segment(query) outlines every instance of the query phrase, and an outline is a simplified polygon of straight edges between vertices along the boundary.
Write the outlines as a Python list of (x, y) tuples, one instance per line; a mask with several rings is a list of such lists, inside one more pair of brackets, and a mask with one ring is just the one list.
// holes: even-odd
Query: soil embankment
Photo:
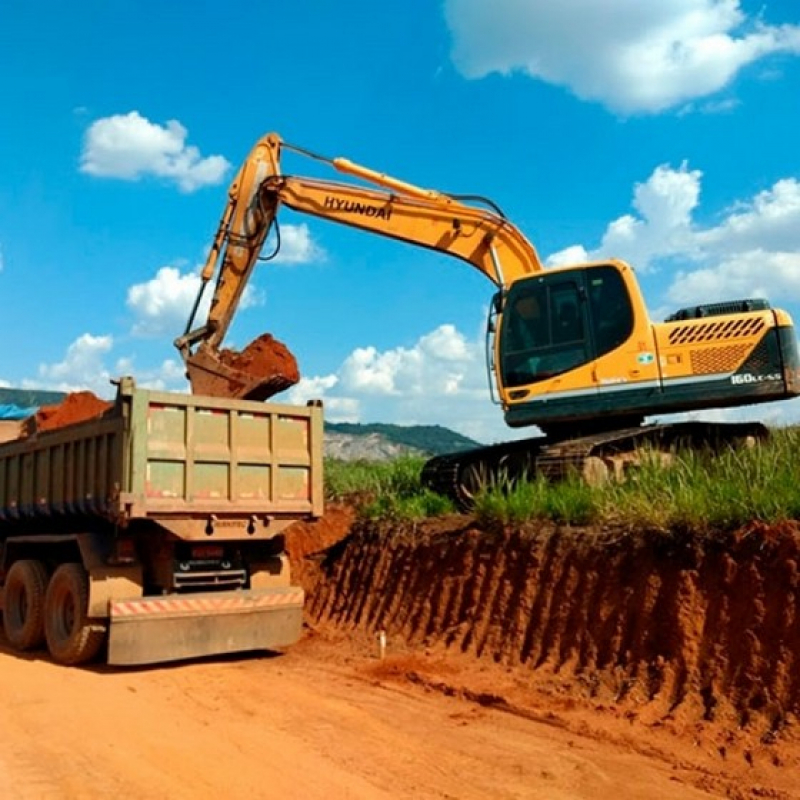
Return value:
[[(579, 724), (601, 729), (613, 720), (631, 730), (669, 732), (677, 747), (699, 748), (728, 773), (738, 764), (748, 773), (756, 762), (769, 773), (759, 779), (797, 786), (800, 797), (800, 737), (796, 731), (800, 706), (800, 574), (800, 528), (793, 524), (770, 528), (757, 525), (726, 535), (652, 532), (627, 533), (548, 526), (527, 530), (481, 531), (467, 517), (461, 517), (400, 531), (359, 523), (345, 538), (311, 560), (302, 558), (301, 577), (309, 593), (308, 620), (314, 629), (377, 633), (381, 631), (406, 654), (423, 654), (431, 664), (442, 657), (475, 664), (473, 681), (426, 674), (420, 659), (394, 668), (397, 675), (448, 692), (471, 693), (480, 700), (530, 713), (563, 715), (577, 708), (593, 712)], [(742, 787), (727, 796), (752, 796)]]

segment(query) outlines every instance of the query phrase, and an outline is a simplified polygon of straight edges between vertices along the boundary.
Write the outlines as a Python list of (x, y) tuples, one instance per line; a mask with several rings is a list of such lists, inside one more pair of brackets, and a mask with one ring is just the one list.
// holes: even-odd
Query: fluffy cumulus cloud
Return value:
[[(67, 392), (90, 391), (102, 398), (113, 399), (116, 390), (112, 380), (116, 380), (121, 376), (133, 376), (139, 386), (157, 390), (174, 391), (186, 391), (188, 386), (184, 365), (175, 359), (166, 359), (157, 366), (138, 367), (135, 358), (124, 356), (114, 358), (115, 341), (111, 335), (96, 335), (84, 333), (69, 345), (62, 360), (54, 363), (38, 365), (37, 377), (14, 381), (15, 386), (32, 389), (49, 389)], [(12, 385), (1, 380), (0, 385)]]
[(107, 397), (114, 393), (110, 382), (112, 375), (104, 363), (113, 346), (113, 338), (107, 335), (97, 336), (85, 333), (69, 345), (63, 360), (52, 364), (41, 364), (38, 371), (38, 380), (33, 384), (63, 391), (91, 390), (102, 397)]
[(188, 391), (189, 386), (186, 377), (186, 371), (183, 363), (174, 359), (166, 359), (156, 366), (139, 367), (134, 358), (125, 356), (117, 359), (114, 370), (114, 374), (120, 376), (134, 376), (138, 386), (161, 391)]
[(80, 169), (84, 173), (99, 177), (135, 180), (145, 176), (153, 176), (174, 181), (182, 191), (190, 192), (208, 184), (218, 184), (224, 177), (230, 166), (229, 162), (221, 155), (201, 156), (197, 147), (186, 144), (187, 130), (177, 120), (170, 120), (163, 126), (148, 120), (135, 111), (125, 114), (119, 114), (93, 121), (85, 133)]
[(333, 421), (393, 421), (399, 424), (439, 424), (448, 426), (479, 441), (491, 442), (510, 437), (503, 423), (501, 411), (491, 403), (487, 380), (482, 336), (471, 341), (452, 325), (445, 324), (422, 336), (411, 347), (399, 347), (381, 351), (372, 346), (356, 348), (332, 374), (304, 379), (287, 394), (290, 402), (304, 402), (315, 397), (324, 401), (327, 417)]
[(607, 227), (600, 244), (596, 249), (588, 250), (582, 245), (573, 245), (549, 256), (546, 262), (552, 266), (573, 263), (611, 256), (620, 257), (635, 265), (639, 271), (646, 272), (659, 257), (691, 251), (694, 246), (695, 233), (693, 229), (692, 214), (699, 202), (702, 174), (699, 170), (691, 170), (685, 163), (678, 168), (662, 165), (656, 168), (647, 181), (634, 186), (632, 205), (637, 214), (626, 214), (615, 219)]
[[(182, 273), (179, 268), (172, 266), (164, 266), (159, 269), (154, 277), (144, 282), (131, 286), (128, 290), (126, 303), (135, 320), (132, 329), (133, 335), (141, 337), (172, 336), (183, 330), (201, 285), (200, 276), (198, 270)], [(212, 292), (207, 288), (196, 319), (201, 320), (207, 316)]]
[(561, 0), (557, 2), (531, 2), (527, 0), (445, 0), (445, 16), (452, 35), (452, 60), (463, 75), (469, 78), (480, 78), (495, 72), (504, 75), (515, 72), (568, 88), (581, 99), (598, 102), (621, 113), (655, 113), (710, 96), (727, 86), (744, 67), (774, 53), (800, 54), (800, 26), (793, 25), (771, 26), (756, 18), (748, 18), (740, 6), (740, 0), (672, 0), (668, 2), (644, 2), (640, 0)]
[[(164, 266), (159, 269), (153, 278), (130, 287), (127, 294), (126, 303), (134, 318), (131, 332), (133, 336), (146, 338), (168, 336), (174, 336), (183, 331), (201, 286), (200, 267), (184, 273), (176, 266)], [(205, 288), (195, 319), (195, 324), (199, 324), (207, 318), (213, 293), (213, 282)], [(241, 310), (261, 304), (261, 295), (251, 286), (246, 286), (239, 306)]]
[(598, 247), (592, 249), (578, 243), (550, 256), (546, 261), (551, 266), (615, 256), (628, 261), (641, 273), (672, 267), (671, 282), (664, 300), (674, 305), (697, 303), (698, 298), (764, 296), (787, 302), (800, 302), (800, 182), (792, 178), (780, 180), (768, 189), (728, 210), (717, 225), (703, 227), (694, 222), (693, 215), (699, 204), (702, 173), (683, 164), (679, 167), (659, 166), (645, 182), (635, 187), (632, 205), (637, 213), (623, 215), (609, 223)]
[[(308, 224), (303, 223), (298, 225), (280, 224), (280, 248), (274, 260), (275, 264), (298, 265), (324, 261), (327, 253), (313, 240)], [(265, 251), (269, 252), (270, 242), (266, 244)]]

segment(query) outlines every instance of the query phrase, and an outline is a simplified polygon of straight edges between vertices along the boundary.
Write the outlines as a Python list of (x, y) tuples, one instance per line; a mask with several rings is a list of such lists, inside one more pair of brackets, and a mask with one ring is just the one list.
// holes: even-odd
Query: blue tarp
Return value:
[(16, 389), (0, 387), (0, 420), (19, 420), (24, 419), (37, 412), (42, 405), (56, 405), (63, 401), (66, 395), (62, 392), (45, 390), (23, 389)]
[(0, 420), (6, 421), (9, 420), (22, 420), (27, 418), (36, 413), (39, 407), (24, 407), (11, 404), (0, 404)]

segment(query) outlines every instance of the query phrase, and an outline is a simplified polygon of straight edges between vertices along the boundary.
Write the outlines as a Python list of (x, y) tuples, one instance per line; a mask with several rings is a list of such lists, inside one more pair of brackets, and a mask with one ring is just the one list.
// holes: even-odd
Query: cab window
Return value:
[(583, 294), (577, 281), (561, 279), (552, 282), (542, 279), (520, 282), (514, 285), (509, 293), (503, 313), (504, 317), (501, 345), (503, 382), (508, 386), (519, 386), (546, 379), (567, 371), (587, 362), (589, 358), (586, 332)]
[(628, 293), (622, 277), (615, 268), (610, 266), (593, 269), (588, 272), (588, 293), (591, 317), (594, 329), (596, 354), (601, 356), (613, 350), (629, 338), (633, 331), (633, 311)]

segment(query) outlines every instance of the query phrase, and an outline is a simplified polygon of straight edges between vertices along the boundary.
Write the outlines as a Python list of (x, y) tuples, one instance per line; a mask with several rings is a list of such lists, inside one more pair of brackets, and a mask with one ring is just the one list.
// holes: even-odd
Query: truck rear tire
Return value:
[(41, 647), (45, 640), (44, 624), (45, 612), (45, 598), (48, 581), (47, 571), (39, 560), (23, 559), (13, 563), (5, 580), (3, 606), (3, 625), (6, 637), (13, 648), (19, 651), (26, 651)]
[(45, 601), (45, 632), (48, 649), (54, 661), (66, 665), (74, 665), (89, 661), (97, 655), (103, 645), (108, 627), (104, 620), (87, 618), (89, 590), (89, 577), (83, 566), (78, 563), (64, 563), (57, 568), (48, 585)]

